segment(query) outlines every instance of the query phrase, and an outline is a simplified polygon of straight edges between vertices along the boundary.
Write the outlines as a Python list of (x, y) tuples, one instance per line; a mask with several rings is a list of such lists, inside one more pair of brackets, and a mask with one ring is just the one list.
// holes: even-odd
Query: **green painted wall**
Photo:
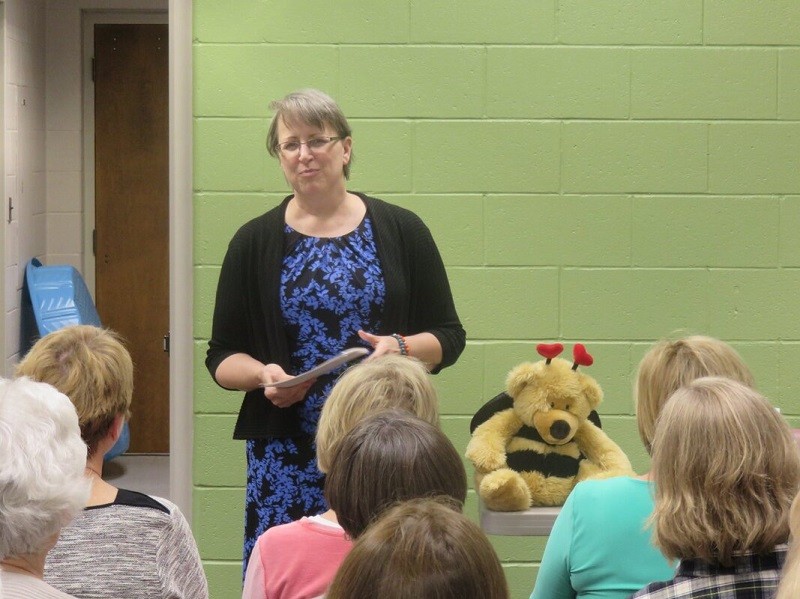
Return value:
[[(607, 428), (643, 471), (648, 466), (633, 423), (631, 389), (636, 363), (653, 340), (678, 331), (707, 333), (732, 341), (755, 369), (760, 387), (800, 427), (800, 319), (795, 308), (800, 287), (800, 3), (790, 0), (604, 0), (510, 0), (499, 4), (473, 0), (340, 1), (305, 4), (283, 0), (194, 0), (195, 229), (195, 378), (194, 527), (215, 599), (239, 597), (244, 467), (242, 443), (229, 440), (240, 394), (223, 392), (211, 383), (202, 363), (220, 262), (231, 234), (242, 222), (274, 205), (287, 191), (279, 169), (264, 148), (268, 101), (299, 87), (319, 87), (336, 97), (353, 124), (356, 155), (351, 186), (414, 209), (430, 224), (444, 257), (470, 341), (460, 363), (437, 377), (448, 433), (461, 451), (466, 446), (468, 419), (478, 406), (501, 389), (505, 373), (518, 362), (535, 357), (535, 341), (585, 341), (597, 360), (591, 371), (607, 392), (601, 411)], [(516, 598), (528, 597), (545, 539), (494, 538)]]

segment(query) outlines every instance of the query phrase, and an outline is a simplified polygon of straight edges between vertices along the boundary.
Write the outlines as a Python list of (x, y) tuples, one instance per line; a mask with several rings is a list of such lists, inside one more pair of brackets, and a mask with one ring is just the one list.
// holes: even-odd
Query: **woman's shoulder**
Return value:
[(651, 483), (640, 479), (627, 476), (619, 476), (611, 478), (581, 481), (575, 486), (570, 494), (574, 502), (593, 504), (618, 501), (622, 498), (652, 497)]
[(351, 192), (359, 196), (366, 205), (369, 213), (384, 218), (397, 220), (401, 222), (422, 222), (421, 218), (415, 213), (409, 209), (382, 199), (359, 192)]
[(140, 526), (145, 522), (155, 523), (162, 522), (155, 526), (168, 526), (171, 521), (185, 522), (185, 518), (177, 505), (168, 500), (163, 498), (125, 489), (118, 489), (117, 496), (112, 503), (89, 507), (84, 510), (83, 515), (88, 522), (100, 523), (118, 519), (124, 514), (122, 526)]
[(163, 498), (125, 489), (119, 489), (117, 495), (115, 502), (116, 505), (123, 505), (133, 507), (149, 508), (158, 511), (168, 514), (172, 514), (177, 509), (176, 505)]
[(0, 570), (0, 597), (11, 599), (17, 598), (36, 599), (74, 599), (74, 596), (64, 593), (48, 584), (42, 580), (26, 574), (8, 571), (4, 570)]
[(332, 539), (341, 540), (345, 539), (345, 532), (339, 527), (322, 524), (317, 522), (313, 519), (304, 517), (299, 520), (269, 528), (258, 537), (257, 544), (261, 550), (272, 551), (276, 548), (284, 548), (290, 545), (297, 544), (307, 547), (325, 543)]
[(574, 525), (579, 528), (594, 528), (606, 526), (611, 530), (639, 530), (644, 519), (652, 512), (654, 503), (651, 483), (631, 477), (616, 477), (607, 479), (582, 481), (576, 485), (567, 499)]
[(424, 244), (431, 236), (430, 230), (421, 218), (416, 213), (409, 209), (378, 198), (372, 197), (365, 194), (356, 192), (366, 204), (368, 214), (372, 220), (374, 225), (379, 231), (389, 235), (399, 235), (415, 242)]
[(285, 207), (291, 196), (287, 196), (277, 205), (265, 212), (248, 220), (238, 228), (232, 239), (232, 243), (248, 241), (268, 234), (277, 227), (282, 227), (284, 222)]

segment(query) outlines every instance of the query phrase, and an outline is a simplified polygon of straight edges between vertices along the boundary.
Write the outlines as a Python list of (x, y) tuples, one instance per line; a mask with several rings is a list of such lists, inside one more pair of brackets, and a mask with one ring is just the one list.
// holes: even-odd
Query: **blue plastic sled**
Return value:
[[(22, 303), (22, 316), (21, 355), (26, 354), (32, 346), (40, 337), (67, 326), (81, 324), (102, 326), (92, 298), (80, 273), (73, 266), (67, 265), (43, 266), (38, 259), (34, 258), (27, 265), (23, 284)], [(125, 452), (130, 445), (130, 432), (126, 421), (119, 439), (103, 458), (107, 461)]]

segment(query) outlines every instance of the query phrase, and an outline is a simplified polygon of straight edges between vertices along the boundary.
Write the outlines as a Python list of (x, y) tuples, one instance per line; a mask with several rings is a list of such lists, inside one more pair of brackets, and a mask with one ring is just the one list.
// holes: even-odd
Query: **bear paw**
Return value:
[(521, 511), (529, 508), (531, 503), (531, 493), (523, 478), (516, 472), (508, 468), (504, 468), (490, 473), (482, 478), (478, 491), (487, 508), (494, 511)]

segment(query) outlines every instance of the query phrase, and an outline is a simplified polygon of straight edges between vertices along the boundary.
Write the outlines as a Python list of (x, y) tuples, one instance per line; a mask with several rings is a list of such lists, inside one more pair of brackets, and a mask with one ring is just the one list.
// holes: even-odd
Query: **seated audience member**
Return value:
[(653, 445), (652, 473), (655, 484), (655, 506), (652, 518), (654, 543), (668, 558), (680, 560), (674, 579), (666, 582), (653, 582), (632, 597), (655, 599), (681, 599), (723, 597), (732, 599), (774, 596), (788, 547), (790, 504), (800, 485), (800, 457), (787, 424), (764, 397), (740, 383), (717, 377), (707, 377), (695, 381), (673, 394), (663, 409), (657, 424)]
[(44, 579), (56, 587), (81, 598), (108, 597), (131, 599), (177, 598), (202, 599), (208, 596), (207, 584), (195, 542), (185, 518), (177, 507), (167, 500), (115, 487), (102, 479), (103, 456), (115, 443), (129, 414), (133, 388), (133, 367), (130, 355), (113, 332), (95, 326), (80, 325), (63, 328), (40, 339), (17, 367), (18, 374), (51, 384), (70, 398), (78, 413), (82, 436), (88, 447), (85, 469), (92, 479), (91, 494), (84, 510), (71, 525), (63, 528), (59, 541), (49, 554)]
[(351, 430), (336, 446), (332, 463), (325, 482), (325, 496), (344, 530), (350, 538), (356, 539), (381, 512), (394, 503), (408, 499), (440, 495), (450, 497), (459, 508), (463, 507), (467, 492), (466, 474), (461, 458), (450, 441), (440, 429), (403, 411), (387, 410), (365, 419)]
[(326, 474), (330, 468), (334, 446), (357, 424), (366, 417), (386, 409), (404, 410), (435, 426), (439, 426), (439, 413), (438, 398), (429, 373), (422, 362), (412, 357), (390, 354), (357, 364), (345, 371), (336, 383), (323, 407), (316, 437), (319, 470)]
[(781, 579), (776, 599), (796, 599), (800, 597), (800, 492), (795, 498), (790, 510), (789, 522), (791, 537), (791, 542), (790, 547), (784, 567), (781, 575)]
[[(387, 410), (366, 418), (358, 424), (337, 444), (325, 484), (325, 496), (348, 537), (354, 540), (364, 531), (371, 521), (396, 502), (418, 497), (437, 496), (447, 497), (455, 509), (462, 509), (467, 490), (466, 475), (462, 461), (452, 444), (439, 428), (402, 410)], [(313, 547), (288, 544), (282, 550), (303, 553), (310, 572), (328, 572), (324, 562), (327, 557)], [(307, 591), (291, 596), (308, 598), (316, 596)], [(324, 582), (329, 585), (335, 571)]]
[(459, 512), (457, 507), (440, 499), (427, 498), (406, 501), (389, 509), (360, 536), (353, 549), (344, 561), (326, 595), (326, 599), (370, 599), (378, 597), (382, 599), (508, 599), (509, 591), (500, 562), (488, 539), (478, 526)]
[(0, 596), (4, 599), (54, 599), (72, 597), (48, 585), (43, 579), (46, 555), (56, 542), (60, 529), (82, 509), (90, 492), (90, 482), (84, 473), (86, 446), (81, 439), (77, 415), (69, 399), (50, 386), (21, 378), (14, 381), (0, 379)]
[[(248, 564), (243, 593), (244, 599), (288, 599), (317, 596), (326, 589), (352, 544), (339, 524), (333, 509), (322, 514), (270, 528), (257, 539)], [(396, 355), (385, 355), (357, 364), (344, 372), (333, 388), (322, 410), (318, 426), (316, 450), (320, 471), (327, 472), (331, 465), (333, 447), (361, 420), (384, 409), (394, 408), (403, 410), (437, 426), (439, 417), (437, 396), (427, 369), (417, 359)]]
[[(650, 581), (671, 579), (675, 566), (653, 546), (646, 522), (653, 509), (653, 484), (648, 473), (638, 477), (620, 477), (580, 482), (572, 491), (557, 518), (546, 546), (531, 599), (568, 599), (588, 597), (607, 599), (624, 599)], [(674, 391), (697, 378), (710, 375), (726, 376), (752, 387), (753, 379), (748, 368), (736, 352), (724, 342), (704, 336), (691, 336), (674, 341), (663, 340), (650, 349), (639, 364), (636, 386), (636, 418), (640, 437), (649, 454), (656, 421), (663, 406)]]

